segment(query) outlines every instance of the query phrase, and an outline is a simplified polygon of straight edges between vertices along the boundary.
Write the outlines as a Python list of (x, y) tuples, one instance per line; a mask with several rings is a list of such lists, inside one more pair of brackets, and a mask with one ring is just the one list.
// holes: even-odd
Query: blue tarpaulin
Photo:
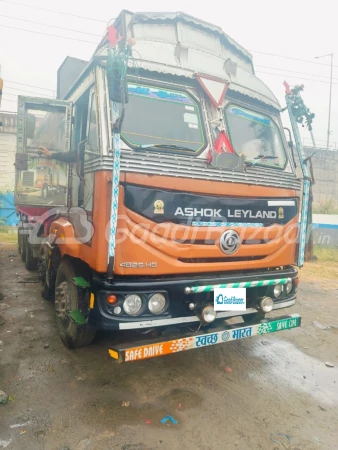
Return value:
[(18, 223), (18, 219), (16, 213), (16, 209), (14, 205), (14, 194), (10, 192), (6, 192), (8, 193), (0, 194), (0, 224), (5, 225), (12, 226), (16, 226)]

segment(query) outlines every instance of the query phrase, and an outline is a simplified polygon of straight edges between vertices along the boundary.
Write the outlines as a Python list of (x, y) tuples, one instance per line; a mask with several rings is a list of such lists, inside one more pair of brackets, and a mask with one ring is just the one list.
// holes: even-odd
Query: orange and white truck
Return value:
[[(221, 343), (300, 326), (301, 319), (298, 314), (277, 315), (277, 311), (295, 305), (298, 280), (297, 266), (303, 265), (307, 223), (308, 177), (302, 155), (296, 122), (291, 120), (303, 176), (297, 177), (292, 151), (285, 137), (281, 117), (281, 107), (274, 94), (255, 74), (251, 54), (218, 27), (183, 13), (134, 13), (123, 11), (105, 33), (92, 58), (62, 96), (54, 100), (19, 96), (18, 111), (17, 186), (16, 203), (21, 219), (19, 249), (28, 269), (38, 268), (43, 288), (43, 296), (54, 301), (57, 322), (61, 337), (67, 348), (90, 344), (97, 330), (129, 333), (128, 343), (117, 343), (109, 348), (110, 356), (119, 361), (132, 361)], [(22, 174), (33, 160), (39, 168), (46, 160), (47, 150), (41, 153), (41, 146), (48, 149), (50, 158), (66, 168), (67, 185), (50, 205), (50, 196), (24, 196), (20, 190)], [(32, 130), (26, 117), (46, 117)], [(292, 93), (288, 90), (286, 98), (292, 120)]]

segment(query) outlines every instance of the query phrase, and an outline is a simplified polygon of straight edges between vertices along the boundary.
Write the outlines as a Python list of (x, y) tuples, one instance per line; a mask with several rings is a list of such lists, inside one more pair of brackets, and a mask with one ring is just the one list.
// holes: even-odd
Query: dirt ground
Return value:
[[(56, 329), (53, 306), (41, 299), (35, 273), (26, 272), (14, 245), (3, 244), (0, 249), (0, 313), (6, 317), (6, 323), (0, 327), (0, 388), (11, 397), (11, 401), (0, 407), (0, 448), (20, 450), (125, 450), (186, 449), (215, 450), (234, 449), (238, 450), (257, 449), (338, 449), (338, 321), (337, 282), (322, 283), (305, 270), (304, 277), (307, 281), (300, 284), (297, 306), (284, 311), (301, 313), (303, 322), (300, 328), (216, 346), (144, 361), (118, 365), (108, 358), (107, 350), (108, 342), (107, 337), (100, 335), (90, 347), (69, 351), (62, 345)], [(178, 421), (177, 425), (159, 423), (168, 413)], [(325, 362), (332, 362), (335, 367), (327, 367)], [(225, 367), (230, 367), (233, 372), (226, 372)], [(122, 402), (130, 402), (129, 406), (122, 406)]]

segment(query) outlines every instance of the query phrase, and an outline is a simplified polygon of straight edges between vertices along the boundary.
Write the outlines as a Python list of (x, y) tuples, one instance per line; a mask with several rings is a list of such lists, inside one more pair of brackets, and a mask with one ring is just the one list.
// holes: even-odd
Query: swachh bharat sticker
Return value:
[(246, 288), (215, 288), (214, 293), (214, 311), (246, 311)]

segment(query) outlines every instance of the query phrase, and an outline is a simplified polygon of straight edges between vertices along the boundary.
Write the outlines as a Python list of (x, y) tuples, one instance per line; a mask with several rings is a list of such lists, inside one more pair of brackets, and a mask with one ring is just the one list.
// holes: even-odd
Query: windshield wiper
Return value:
[(250, 160), (244, 161), (244, 163), (247, 167), (251, 167), (256, 165), (257, 164), (258, 164), (266, 159), (278, 159), (278, 156), (272, 156), (268, 155), (266, 156), (262, 155), (258, 155), (258, 156), (254, 158), (254, 161), (248, 161)]
[(278, 156), (264, 155), (259, 155), (253, 159), (256, 159), (254, 160), (261, 159), (278, 159)]
[(179, 150), (185, 150), (192, 151), (192, 149), (187, 147), (174, 145), (175, 144), (142, 144), (140, 145), (131, 147), (134, 149), (142, 149), (157, 148), (161, 148)]

